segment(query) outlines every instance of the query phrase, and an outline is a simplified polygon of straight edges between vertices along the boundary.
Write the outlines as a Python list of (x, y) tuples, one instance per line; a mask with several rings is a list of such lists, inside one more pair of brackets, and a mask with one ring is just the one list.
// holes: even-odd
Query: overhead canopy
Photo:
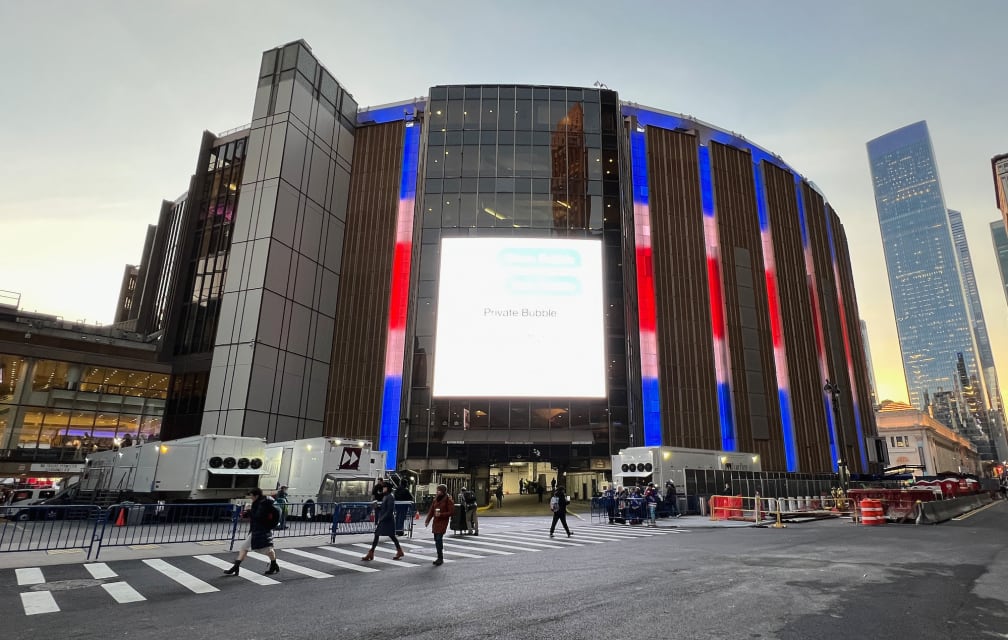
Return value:
[(449, 444), (505, 444), (518, 445), (581, 444), (589, 445), (594, 443), (594, 437), (592, 432), (588, 430), (580, 430), (560, 429), (517, 431), (511, 430), (447, 429), (442, 442)]

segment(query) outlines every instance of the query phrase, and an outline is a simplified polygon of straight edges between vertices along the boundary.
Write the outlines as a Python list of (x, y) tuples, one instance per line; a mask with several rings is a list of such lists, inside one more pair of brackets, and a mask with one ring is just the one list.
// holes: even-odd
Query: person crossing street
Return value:
[(448, 494), (447, 485), (441, 484), (437, 486), (435, 498), (432, 502), (427, 514), (424, 525), (425, 527), (433, 521), (432, 532), (434, 536), (437, 557), (432, 564), (437, 567), (443, 564), (443, 539), (449, 525), (450, 520), (455, 507), (454, 502)]
[(569, 538), (573, 535), (568, 526), (566, 519), (568, 500), (563, 486), (558, 486), (553, 496), (550, 501), (550, 508), (553, 512), (553, 518), (550, 530), (550, 538), (554, 537), (555, 530), (558, 520), (562, 525)]

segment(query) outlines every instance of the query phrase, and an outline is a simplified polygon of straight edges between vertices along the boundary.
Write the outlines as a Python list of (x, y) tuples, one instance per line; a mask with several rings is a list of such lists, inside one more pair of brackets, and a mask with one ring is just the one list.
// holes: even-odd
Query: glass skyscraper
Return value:
[[(934, 153), (926, 123), (921, 121), (893, 131), (868, 142), (867, 148), (905, 375), (911, 405), (926, 411), (936, 393), (965, 391), (965, 387), (976, 388), (982, 381), (969, 299), (948, 211), (945, 204)], [(981, 393), (973, 419), (982, 428), (987, 428), (986, 398)], [(979, 449), (991, 456), (989, 439), (968, 428)]]
[(1001, 280), (1006, 298), (1006, 302), (1008, 302), (1008, 235), (1005, 224), (1003, 220), (997, 220), (990, 223), (991, 233), (1000, 273)]

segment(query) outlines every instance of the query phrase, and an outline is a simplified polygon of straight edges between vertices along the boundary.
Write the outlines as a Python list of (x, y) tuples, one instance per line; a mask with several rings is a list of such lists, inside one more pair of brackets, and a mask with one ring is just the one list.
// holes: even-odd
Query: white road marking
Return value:
[[(436, 552), (435, 549), (422, 546), (423, 545), (401, 542), (402, 546), (408, 548), (417, 549), (422, 553)], [(443, 555), (456, 555), (461, 557), (476, 558), (484, 558), (485, 556), (460, 552), (448, 551), (446, 548), (443, 552)], [(450, 560), (446, 560), (446, 562), (450, 562)]]
[[(377, 572), (381, 570), (372, 567), (351, 563), (296, 549), (285, 549), (284, 552), (297, 555), (330, 565), (361, 572)], [(336, 547), (321, 547), (329, 551), (335, 551)], [(350, 555), (359, 555), (351, 551)]]
[(518, 537), (511, 534), (505, 535), (497, 534), (492, 536), (481, 536), (493, 541), (507, 542), (541, 548), (550, 548), (557, 549), (564, 548), (563, 545), (557, 545), (553, 543), (537, 542), (531, 542), (522, 537)]
[(82, 566), (91, 574), (93, 578), (98, 579), (117, 577), (117, 574), (113, 571), (110, 568), (106, 563), (89, 563)]
[(120, 581), (121, 582), (106, 583), (101, 585), (117, 602), (121, 604), (144, 601), (147, 599), (126, 582)]
[[(478, 550), (481, 554), (504, 555), (515, 555), (511, 552), (487, 548), (479, 548), (473, 550)], [(415, 543), (433, 546), (435, 542), (433, 540), (419, 539), (414, 539)], [(451, 546), (451, 540), (445, 539), (444, 543), (445, 553), (449, 552), (448, 550)], [(467, 554), (460, 552), (452, 551), (451, 553), (468, 556), (474, 554)]]
[(22, 592), (21, 595), (22, 602), (26, 615), (34, 615), (61, 611), (50, 591)]
[(17, 584), (21, 586), (25, 585), (44, 584), (46, 581), (40, 568), (36, 567), (32, 567), (30, 568), (25, 568), (15, 569), (17, 580)]
[[(266, 586), (280, 584), (278, 581), (260, 574), (245, 567), (245, 570), (240, 570), (238, 576), (261, 586)], [(193, 557), (221, 569), (229, 569), (233, 563), (224, 560), (211, 555), (197, 555)]]
[[(304, 575), (317, 579), (332, 578), (332, 574), (325, 573), (280, 559), (278, 559), (277, 564), (281, 569)], [(255, 553), (249, 556), (257, 560), (261, 560), (268, 563), (270, 559), (265, 554)]]
[(179, 569), (160, 559), (144, 559), (142, 562), (195, 593), (207, 593), (220, 591), (219, 589)]
[[(418, 565), (405, 560), (394, 560), (376, 555), (371, 561), (399, 566), (417, 567)], [(394, 552), (394, 547), (387, 549), (382, 546), (376, 547), (376, 552), (383, 552), (390, 553)], [(352, 546), (366, 549), (370, 549), (370, 544), (366, 543), (357, 543)], [(352, 554), (357, 555), (348, 550), (338, 550), (342, 553)], [(337, 547), (330, 547), (329, 549), (337, 550)]]
[(479, 540), (464, 538), (456, 538), (449, 540), (445, 539), (445, 544), (456, 545), (472, 548), (474, 550), (479, 549), (482, 553), (484, 547), (500, 548), (512, 551), (519, 551), (538, 552), (542, 549), (534, 548), (527, 548), (512, 544), (507, 545), (496, 542), (491, 542), (487, 540)]

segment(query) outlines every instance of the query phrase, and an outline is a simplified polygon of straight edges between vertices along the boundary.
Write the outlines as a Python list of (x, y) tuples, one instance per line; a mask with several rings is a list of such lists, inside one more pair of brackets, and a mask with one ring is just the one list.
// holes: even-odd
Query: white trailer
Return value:
[(640, 482), (647, 483), (653, 482), (660, 490), (669, 479), (675, 483), (680, 493), (685, 492), (685, 469), (697, 469), (762, 471), (758, 454), (660, 446), (625, 448), (612, 457), (612, 472), (614, 485), (633, 486)]
[(376, 480), (386, 474), (386, 452), (372, 450), (369, 441), (330, 437), (318, 437), (305, 439), (267, 444), (265, 448), (265, 463), (259, 486), (265, 491), (273, 492), (281, 486), (287, 486), (288, 500), (292, 503), (302, 503), (306, 511), (309, 504), (322, 503), (371, 501), (371, 490)]
[(251, 489), (258, 486), (265, 459), (265, 441), (260, 438), (206, 434), (169, 441), (152, 441), (116, 450), (103, 451), (89, 455), (77, 494), (103, 495), (144, 502), (162, 500), (170, 502), (211, 501), (219, 502), (242, 497)]

